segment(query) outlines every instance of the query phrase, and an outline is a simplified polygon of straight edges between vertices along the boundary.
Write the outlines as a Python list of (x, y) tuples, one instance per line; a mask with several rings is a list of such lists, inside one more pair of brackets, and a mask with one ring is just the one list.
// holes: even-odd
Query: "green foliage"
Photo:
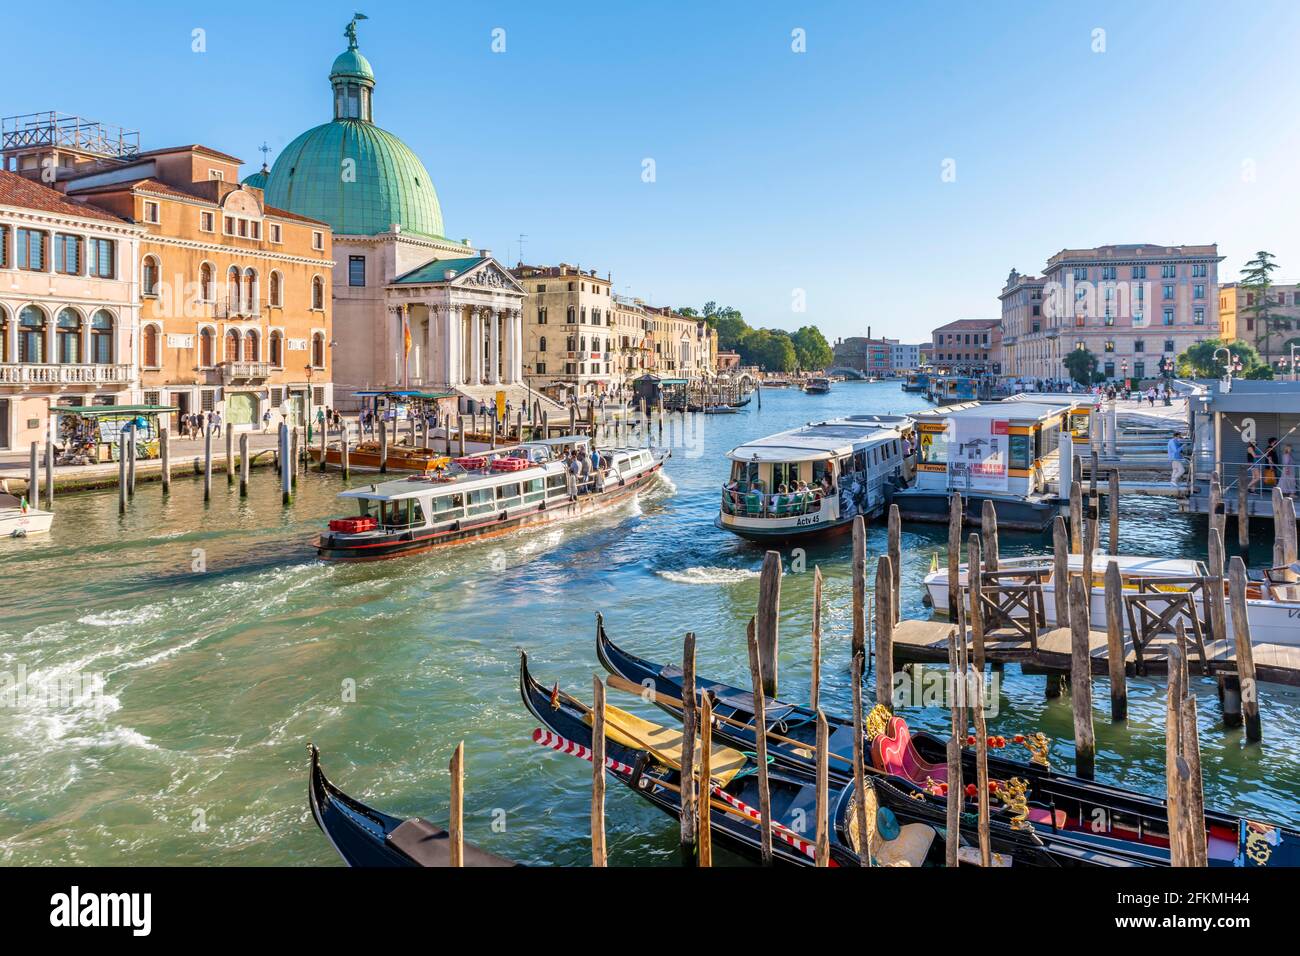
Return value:
[(1273, 368), (1269, 365), (1259, 364), (1246, 371), (1241, 377), (1253, 380), (1271, 380), (1275, 377)]
[(1272, 312), (1272, 274), (1278, 267), (1273, 254), (1261, 250), (1256, 253), (1254, 258), (1248, 261), (1241, 271), (1240, 290), (1253, 296), (1253, 302), (1241, 310), (1243, 315), (1248, 314), (1254, 318), (1258, 329), (1257, 338), (1263, 344), (1264, 364), (1270, 364), (1271, 340), (1283, 324), (1289, 329), (1291, 322), (1284, 317), (1275, 317)]
[(814, 326), (805, 326), (792, 335), (784, 330), (774, 329), (757, 329), (750, 327), (739, 310), (728, 306), (720, 307), (716, 301), (708, 301), (698, 313), (692, 308), (679, 309), (679, 314), (703, 317), (706, 322), (718, 335), (719, 350), (738, 352), (742, 365), (754, 365), (768, 371), (790, 372), (799, 369), (809, 370), (825, 368), (833, 362), (833, 352), (822, 333)]
[(827, 368), (833, 361), (833, 351), (820, 330), (814, 326), (804, 326), (791, 336), (799, 367), (804, 370), (818, 370)]
[[(1241, 378), (1272, 378), (1272, 373), (1267, 364), (1261, 362), (1259, 354), (1252, 345), (1243, 341), (1226, 342), (1216, 338), (1194, 344), (1179, 356), (1177, 361), (1179, 374), (1192, 377), (1213, 378), (1223, 377), (1225, 371), (1222, 357), (1216, 360), (1214, 356), (1218, 349), (1227, 348), (1236, 360), (1240, 361), (1242, 368)], [(1262, 368), (1268, 371), (1267, 375), (1261, 374), (1251, 375), (1252, 369)]]
[(1085, 385), (1093, 384), (1098, 367), (1098, 361), (1095, 355), (1087, 348), (1071, 350), (1062, 360), (1073, 381)]

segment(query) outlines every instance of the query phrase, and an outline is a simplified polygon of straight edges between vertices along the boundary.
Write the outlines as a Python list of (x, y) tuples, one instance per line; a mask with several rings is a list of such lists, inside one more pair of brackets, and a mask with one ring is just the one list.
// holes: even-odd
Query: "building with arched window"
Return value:
[(134, 404), (140, 400), (139, 369), (132, 348), (138, 322), (140, 290), (145, 280), (140, 246), (143, 230), (125, 218), (94, 206), (73, 203), (56, 190), (18, 174), (0, 169), (0, 450), (27, 448), (32, 441), (44, 443), (57, 431), (57, 414), (52, 420), (51, 409), (59, 405)]
[[(151, 398), (184, 414), (217, 410), (235, 429), (259, 427), (266, 410), (304, 424), (310, 405), (331, 404), (331, 230), (327, 224), (269, 206), (259, 185), (239, 182), (239, 159), (201, 145), (141, 152), (110, 171), (71, 177), (64, 186), (69, 195), (107, 210), (145, 230), (140, 242), (139, 322), (152, 332), (140, 340), (150, 353), (140, 368), (141, 389)], [(313, 334), (325, 330), (319, 356), (313, 345)], [(269, 355), (263, 353), (262, 343), (274, 343)]]

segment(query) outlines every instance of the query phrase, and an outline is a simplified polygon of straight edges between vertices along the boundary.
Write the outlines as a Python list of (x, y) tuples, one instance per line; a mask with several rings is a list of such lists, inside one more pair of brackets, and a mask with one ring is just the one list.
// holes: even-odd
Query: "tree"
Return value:
[(698, 317), (699, 313), (693, 307), (682, 307), (677, 310), (680, 315), (691, 317)]
[(1098, 361), (1095, 355), (1089, 350), (1085, 348), (1077, 348), (1068, 353), (1062, 360), (1073, 381), (1086, 385), (1092, 384), (1098, 368)]
[(804, 326), (792, 335), (791, 339), (795, 350), (799, 368), (805, 370), (818, 370), (827, 368), (833, 361), (833, 352), (820, 330), (814, 326)]
[(1229, 343), (1217, 338), (1197, 343), (1191, 346), (1178, 357), (1177, 363), (1180, 374), (1196, 377), (1209, 378), (1220, 378), (1225, 374), (1224, 359), (1221, 354), (1217, 359), (1214, 353), (1223, 348), (1228, 349), (1234, 360), (1239, 361), (1241, 365), (1241, 377), (1253, 377), (1249, 374), (1254, 368), (1261, 367), (1268, 368), (1267, 364), (1261, 363), (1259, 353), (1247, 342), (1238, 340)]
[(1266, 251), (1258, 251), (1253, 259), (1249, 260), (1241, 271), (1240, 289), (1247, 294), (1247, 304), (1242, 310), (1243, 314), (1250, 314), (1256, 323), (1256, 340), (1263, 343), (1264, 364), (1271, 364), (1271, 340), (1276, 331), (1275, 326), (1284, 321), (1273, 316), (1271, 308), (1271, 275), (1278, 267), (1272, 254)]

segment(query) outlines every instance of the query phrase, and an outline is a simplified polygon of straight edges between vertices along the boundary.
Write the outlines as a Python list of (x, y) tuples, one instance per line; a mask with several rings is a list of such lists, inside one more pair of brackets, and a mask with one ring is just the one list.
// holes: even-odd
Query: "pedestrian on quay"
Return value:
[(1182, 433), (1175, 433), (1169, 440), (1167, 448), (1171, 471), (1170, 484), (1176, 487), (1180, 486), (1185, 470), (1183, 459)]
[(1246, 447), (1246, 461), (1248, 468), (1249, 479), (1247, 488), (1248, 494), (1257, 492), (1262, 481), (1262, 461), (1255, 441), (1249, 441)]
[(272, 415), (269, 407), (264, 413), (262, 417), (262, 432), (264, 435), (268, 433), (272, 422)]
[(1279, 483), (1279, 487), (1282, 493), (1287, 496), (1293, 496), (1296, 491), (1296, 476), (1295, 465), (1292, 453), (1292, 446), (1288, 444), (1283, 447), (1281, 461), (1281, 475)]

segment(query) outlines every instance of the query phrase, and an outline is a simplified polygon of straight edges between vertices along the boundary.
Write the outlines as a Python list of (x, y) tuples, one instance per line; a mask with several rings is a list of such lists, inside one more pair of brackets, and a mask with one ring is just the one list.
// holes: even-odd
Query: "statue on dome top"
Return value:
[(350, 50), (354, 50), (358, 48), (358, 44), (356, 28), (357, 21), (369, 19), (364, 13), (355, 13), (352, 19), (345, 29), (345, 36), (348, 40)]

